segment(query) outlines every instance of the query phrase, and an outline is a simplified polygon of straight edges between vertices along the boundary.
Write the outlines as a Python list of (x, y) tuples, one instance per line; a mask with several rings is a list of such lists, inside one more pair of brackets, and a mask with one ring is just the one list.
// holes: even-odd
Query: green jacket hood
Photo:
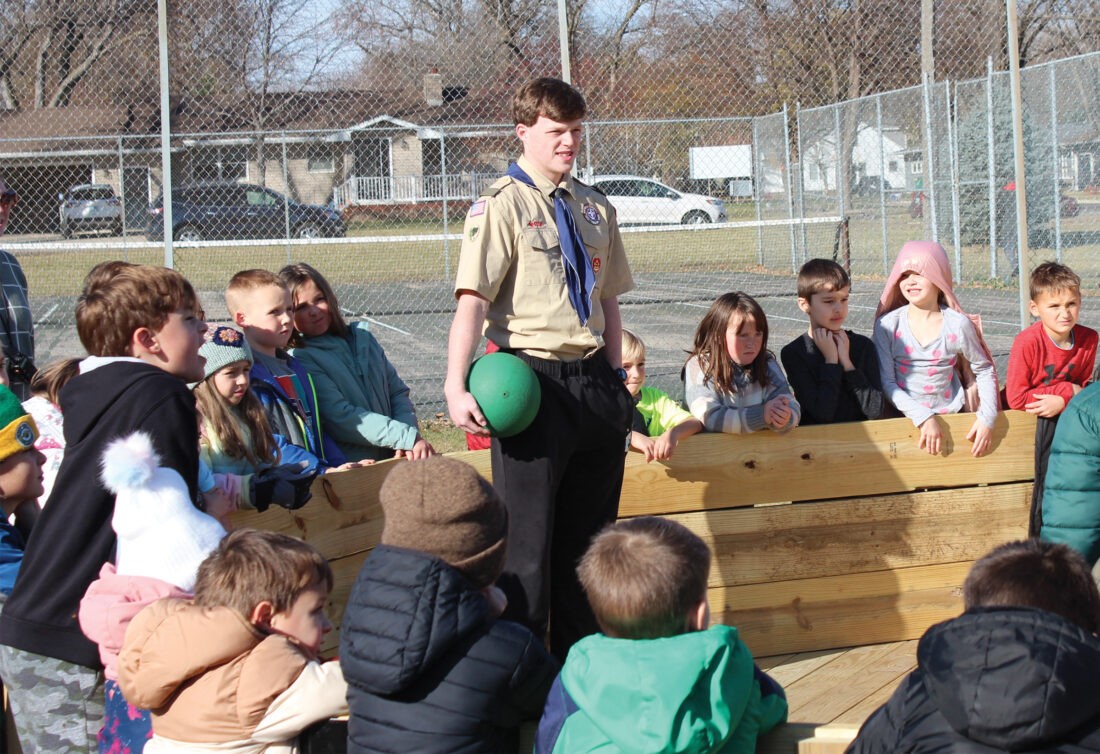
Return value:
[[(750, 722), (753, 737), (762, 724), (759, 686), (755, 677), (755, 666), (748, 648), (738, 639), (736, 627), (715, 626), (705, 631), (654, 640), (618, 640), (599, 634), (586, 638), (573, 647), (560, 676), (565, 690), (584, 714), (582, 719), (570, 719), (554, 751), (580, 751), (595, 739), (603, 738), (622, 752), (671, 754), (675, 752), (749, 751), (753, 749), (725, 748), (742, 722)], [(785, 718), (786, 705), (783, 699), (780, 719)], [(770, 720), (767, 728), (780, 720)]]

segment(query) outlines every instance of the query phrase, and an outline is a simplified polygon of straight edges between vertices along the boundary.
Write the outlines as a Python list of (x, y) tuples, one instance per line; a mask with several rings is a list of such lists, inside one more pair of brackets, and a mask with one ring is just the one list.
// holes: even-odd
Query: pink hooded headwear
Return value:
[(961, 306), (953, 291), (951, 266), (945, 250), (939, 243), (931, 241), (910, 241), (903, 244), (885, 285), (875, 316), (876, 320), (884, 314), (907, 303), (899, 287), (900, 280), (904, 273), (912, 272), (927, 278), (941, 291), (948, 306), (952, 309), (969, 318), (973, 323), (987, 357), (993, 362), (992, 354), (984, 339), (980, 315), (967, 313)]

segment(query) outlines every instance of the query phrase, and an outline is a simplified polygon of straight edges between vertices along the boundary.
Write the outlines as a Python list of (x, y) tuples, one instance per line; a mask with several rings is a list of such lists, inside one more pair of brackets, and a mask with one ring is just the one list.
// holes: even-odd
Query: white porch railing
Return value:
[(419, 175), (380, 177), (376, 176), (353, 176), (332, 191), (336, 207), (360, 204), (390, 204), (448, 200), (475, 200), (489, 184), (499, 177), (499, 173), (458, 173), (445, 175)]

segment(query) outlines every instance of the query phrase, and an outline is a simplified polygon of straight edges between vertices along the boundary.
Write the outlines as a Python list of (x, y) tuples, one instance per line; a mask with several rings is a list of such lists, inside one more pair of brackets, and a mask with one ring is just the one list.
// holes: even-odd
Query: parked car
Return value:
[(67, 238), (76, 233), (90, 231), (109, 230), (112, 235), (121, 235), (123, 231), (122, 206), (112, 187), (106, 184), (81, 184), (72, 186), (65, 193), (59, 194), (59, 221), (61, 234)]
[[(178, 241), (197, 241), (219, 239), (277, 239), (286, 237), (288, 215), (290, 237), (301, 238), (341, 237), (346, 236), (346, 225), (340, 214), (330, 207), (298, 203), (273, 190), (258, 185), (220, 182), (188, 185), (174, 189), (172, 203), (174, 239)], [(160, 240), (163, 236), (163, 195), (150, 206), (146, 234), (148, 240)]]
[(679, 192), (655, 180), (631, 175), (595, 175), (589, 183), (604, 193), (616, 208), (619, 224), (700, 224), (727, 221), (727, 211), (722, 200), (703, 195)]
[(883, 179), (881, 176), (873, 175), (862, 176), (852, 182), (852, 194), (855, 196), (879, 196), (880, 192), (890, 192), (893, 188), (889, 180)]

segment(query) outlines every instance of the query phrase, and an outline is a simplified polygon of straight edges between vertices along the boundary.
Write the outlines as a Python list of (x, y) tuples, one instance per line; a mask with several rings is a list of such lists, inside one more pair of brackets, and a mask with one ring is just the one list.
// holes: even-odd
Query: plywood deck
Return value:
[(788, 723), (760, 740), (757, 754), (823, 754), (843, 751), (865, 719), (888, 699), (905, 675), (916, 667), (916, 640), (902, 642), (788, 654), (756, 659), (758, 664), (785, 688), (789, 706)]

